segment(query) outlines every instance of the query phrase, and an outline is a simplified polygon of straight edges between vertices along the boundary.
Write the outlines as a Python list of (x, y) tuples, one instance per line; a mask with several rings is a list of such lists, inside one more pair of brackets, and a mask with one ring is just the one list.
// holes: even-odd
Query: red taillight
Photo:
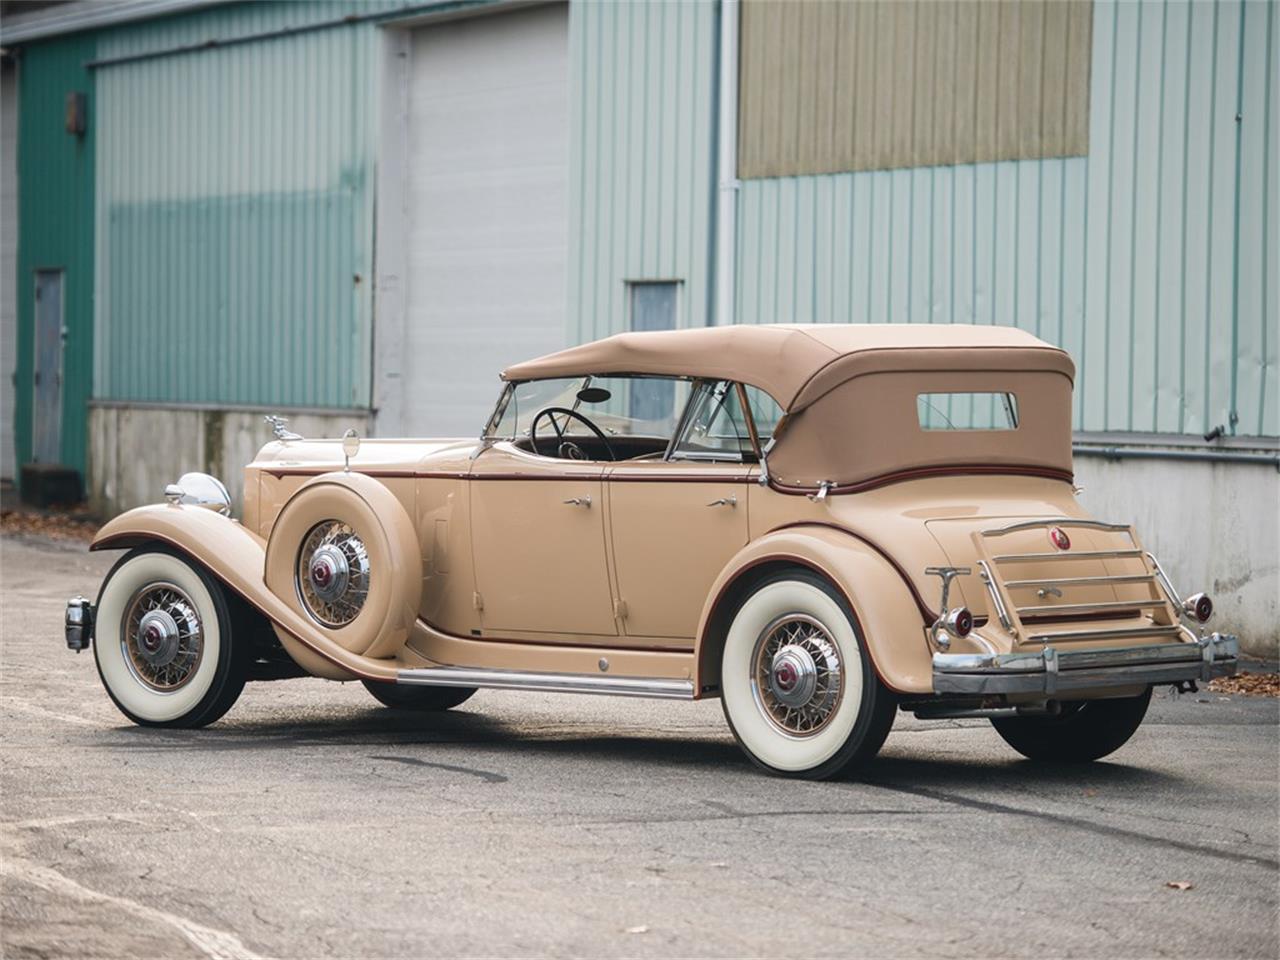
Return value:
[(973, 628), (973, 616), (967, 608), (961, 607), (949, 610), (942, 619), (941, 624), (946, 633), (957, 638), (963, 638), (969, 635)]
[(1201, 623), (1207, 622), (1212, 616), (1214, 607), (1211, 599), (1207, 594), (1201, 593), (1188, 598), (1183, 601), (1183, 609), (1186, 614)]

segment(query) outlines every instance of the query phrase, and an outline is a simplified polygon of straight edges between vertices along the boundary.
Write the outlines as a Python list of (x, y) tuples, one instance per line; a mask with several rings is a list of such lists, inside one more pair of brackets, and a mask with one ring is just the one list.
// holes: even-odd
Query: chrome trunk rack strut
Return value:
[[(979, 573), (1000, 623), (1020, 642), (1045, 644), (1055, 641), (1112, 640), (1130, 638), (1179, 640), (1189, 637), (1180, 620), (1182, 603), (1160, 566), (1139, 541), (1131, 525), (1075, 518), (1062, 517), (1022, 522), (974, 533)], [(1058, 536), (1067, 546), (1052, 550), (1016, 551), (1013, 534), (1044, 530), (1046, 543), (1056, 545)], [(1066, 532), (1079, 530), (1102, 534), (1103, 544), (1091, 543), (1084, 549), (1072, 550)], [(1090, 576), (1079, 572), (1081, 563), (1100, 564), (1104, 572)], [(1117, 624), (1118, 619), (1130, 620), (1129, 624)]]

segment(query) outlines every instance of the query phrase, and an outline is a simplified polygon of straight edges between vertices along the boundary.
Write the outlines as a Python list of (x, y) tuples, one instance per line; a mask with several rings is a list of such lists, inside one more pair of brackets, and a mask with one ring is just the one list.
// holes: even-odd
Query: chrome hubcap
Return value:
[(203, 651), (203, 634), (201, 621), (190, 598), (178, 586), (168, 583), (156, 583), (146, 586), (136, 594), (127, 606), (122, 625), (121, 644), (126, 662), (137, 679), (145, 685), (159, 691), (169, 692), (182, 686), (190, 680), (199, 665)]
[(347, 588), (349, 579), (349, 565), (343, 552), (329, 543), (315, 551), (312, 558), (308, 575), (313, 590), (318, 598), (330, 603), (341, 597)]
[(761, 633), (755, 648), (752, 686), (757, 705), (772, 724), (788, 736), (799, 737), (811, 736), (823, 728), (838, 708), (843, 688), (843, 668), (837, 648), (829, 633), (818, 620), (803, 614), (788, 614), (770, 623)]
[(349, 525), (336, 520), (326, 520), (312, 528), (304, 539), (298, 558), (296, 577), (299, 595), (306, 610), (318, 623), (335, 629), (349, 624), (358, 616), (367, 598), (370, 584), (370, 562), (365, 544)]
[(801, 708), (811, 700), (816, 690), (818, 676), (817, 667), (809, 650), (799, 644), (789, 644), (774, 655), (768, 681), (769, 691), (778, 702), (791, 708)]

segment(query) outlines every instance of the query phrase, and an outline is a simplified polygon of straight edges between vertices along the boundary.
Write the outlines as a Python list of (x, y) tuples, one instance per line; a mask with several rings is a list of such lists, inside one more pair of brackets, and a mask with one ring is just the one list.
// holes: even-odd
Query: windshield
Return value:
[[(504, 395), (504, 406), (491, 434), (493, 438), (516, 440), (527, 438), (535, 416), (547, 408), (567, 409), (586, 417), (609, 437), (643, 437), (670, 441), (691, 390), (691, 382), (682, 378), (653, 377), (586, 376), (521, 382), (511, 385)], [(589, 429), (578, 420), (561, 418), (567, 434), (590, 435)]]

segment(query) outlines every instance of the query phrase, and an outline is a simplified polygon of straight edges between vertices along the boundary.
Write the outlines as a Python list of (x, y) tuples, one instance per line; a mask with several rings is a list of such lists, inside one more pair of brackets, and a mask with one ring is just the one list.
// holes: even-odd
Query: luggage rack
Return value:
[[(1169, 640), (1185, 639), (1179, 616), (1180, 601), (1156, 559), (1141, 546), (1131, 525), (1063, 517), (1044, 520), (1027, 521), (974, 533), (980, 577), (992, 601), (993, 608), (1003, 627), (1022, 642), (1044, 644), (1057, 641), (1118, 640), (1122, 639)], [(1091, 530), (1126, 536), (1128, 542), (1111, 549), (1061, 550), (1050, 552), (996, 552), (991, 548), (1002, 547), (1001, 538), (1035, 529), (1049, 531), (1054, 528)], [(1064, 597), (1064, 591), (1147, 586), (1146, 596), (1086, 601), (1044, 602), (1050, 596)], [(1127, 572), (1081, 575), (1071, 572), (1073, 565), (1083, 562), (1122, 561), (1128, 568)], [(1135, 620), (1148, 613), (1148, 622), (1122, 626), (1061, 627), (1064, 620), (1108, 620), (1121, 618), (1130, 612)], [(1018, 603), (1013, 592), (1035, 590), (1038, 601)], [(1014, 565), (1033, 568), (1007, 580), (1002, 572)], [(1061, 629), (1046, 630), (1046, 619), (1056, 619)], [(1132, 571), (1135, 562), (1141, 565), (1141, 573)], [(1062, 570), (1063, 576), (1051, 575)]]

